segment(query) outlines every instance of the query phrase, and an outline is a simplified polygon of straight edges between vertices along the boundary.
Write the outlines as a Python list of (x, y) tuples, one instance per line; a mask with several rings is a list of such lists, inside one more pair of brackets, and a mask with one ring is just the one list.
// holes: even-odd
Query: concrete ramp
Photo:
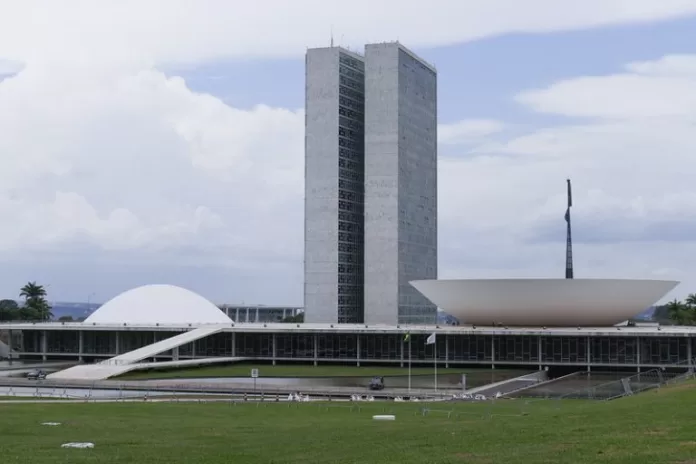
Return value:
[(47, 379), (67, 379), (100, 380), (119, 375), (138, 368), (138, 363), (143, 360), (154, 357), (162, 353), (222, 331), (227, 325), (214, 325), (195, 329), (112, 358), (99, 363), (79, 365), (71, 368), (48, 375)]
[(145, 359), (153, 357), (164, 352), (209, 336), (222, 331), (225, 326), (216, 326), (210, 326), (202, 327), (171, 337), (132, 351), (101, 362), (100, 364), (107, 364), (111, 365), (118, 364), (132, 364), (137, 363)]
[(488, 397), (508, 395), (508, 394), (529, 388), (547, 380), (547, 373), (544, 371), (540, 371), (514, 378), (501, 381), (471, 389), (466, 391), (467, 394), (480, 394)]
[(17, 357), (17, 356), (14, 351), (12, 351), (8, 345), (0, 339), (0, 358), (5, 358), (9, 357), (12, 352), (13, 357)]

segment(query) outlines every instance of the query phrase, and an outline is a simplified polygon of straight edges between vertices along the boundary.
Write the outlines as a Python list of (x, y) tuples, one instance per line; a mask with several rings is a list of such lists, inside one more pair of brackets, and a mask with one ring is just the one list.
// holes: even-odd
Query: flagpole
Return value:
[(410, 336), (409, 334), (408, 345), (409, 350), (408, 365), (408, 389), (409, 395), (411, 392), (411, 343)]
[(437, 394), (437, 342), (435, 339), (434, 348), (434, 381), (435, 391)]

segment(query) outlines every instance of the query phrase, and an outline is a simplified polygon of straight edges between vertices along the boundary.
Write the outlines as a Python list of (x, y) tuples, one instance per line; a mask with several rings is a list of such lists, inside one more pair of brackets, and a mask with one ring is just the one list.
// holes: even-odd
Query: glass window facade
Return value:
[[(212, 357), (245, 357), (266, 360), (289, 361), (406, 363), (410, 357), (412, 362), (431, 363), (436, 355), (439, 363), (464, 365), (468, 364), (538, 366), (546, 365), (589, 366), (656, 366), (685, 365), (696, 351), (696, 337), (676, 336), (634, 336), (628, 335), (606, 336), (506, 335), (442, 333), (437, 335), (435, 345), (425, 345), (427, 333), (412, 333), (410, 342), (404, 342), (403, 334), (385, 333), (362, 333), (308, 332), (299, 330), (282, 332), (230, 330), (218, 333), (157, 356), (158, 359), (177, 359)], [(13, 338), (21, 356), (31, 358), (38, 356), (57, 359), (73, 356), (108, 358), (176, 335), (181, 332), (134, 330), (116, 332), (99, 330), (27, 330), (19, 332), (14, 331)]]

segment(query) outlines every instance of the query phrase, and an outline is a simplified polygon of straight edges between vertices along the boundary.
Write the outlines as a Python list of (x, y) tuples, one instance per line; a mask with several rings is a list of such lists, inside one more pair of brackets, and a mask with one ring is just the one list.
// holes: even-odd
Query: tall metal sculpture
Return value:
[(567, 179), (567, 209), (565, 215), (565, 220), (567, 224), (567, 231), (566, 254), (566, 260), (565, 279), (573, 279), (573, 267), (572, 246), (571, 223), (570, 210), (572, 203), (571, 183), (570, 179)]

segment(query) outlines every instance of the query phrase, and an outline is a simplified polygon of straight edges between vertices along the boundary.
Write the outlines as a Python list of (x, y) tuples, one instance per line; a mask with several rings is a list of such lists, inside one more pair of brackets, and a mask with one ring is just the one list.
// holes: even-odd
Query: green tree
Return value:
[(30, 320), (47, 321), (53, 318), (50, 305), (46, 299), (47, 293), (44, 287), (34, 282), (29, 282), (20, 289), (20, 297), (24, 298), (24, 304), (20, 310), (20, 314), (23, 319)]
[(18, 304), (16, 301), (8, 299), (0, 300), (0, 321), (14, 321), (20, 319), (20, 309)]
[(676, 325), (693, 325), (695, 321), (694, 312), (694, 307), (675, 299), (666, 305), (669, 317)]
[(684, 301), (684, 304), (692, 308), (696, 308), (696, 293), (692, 293), (688, 295)]
[(304, 323), (304, 313), (300, 313), (294, 316), (289, 316), (279, 321), (282, 323)]

